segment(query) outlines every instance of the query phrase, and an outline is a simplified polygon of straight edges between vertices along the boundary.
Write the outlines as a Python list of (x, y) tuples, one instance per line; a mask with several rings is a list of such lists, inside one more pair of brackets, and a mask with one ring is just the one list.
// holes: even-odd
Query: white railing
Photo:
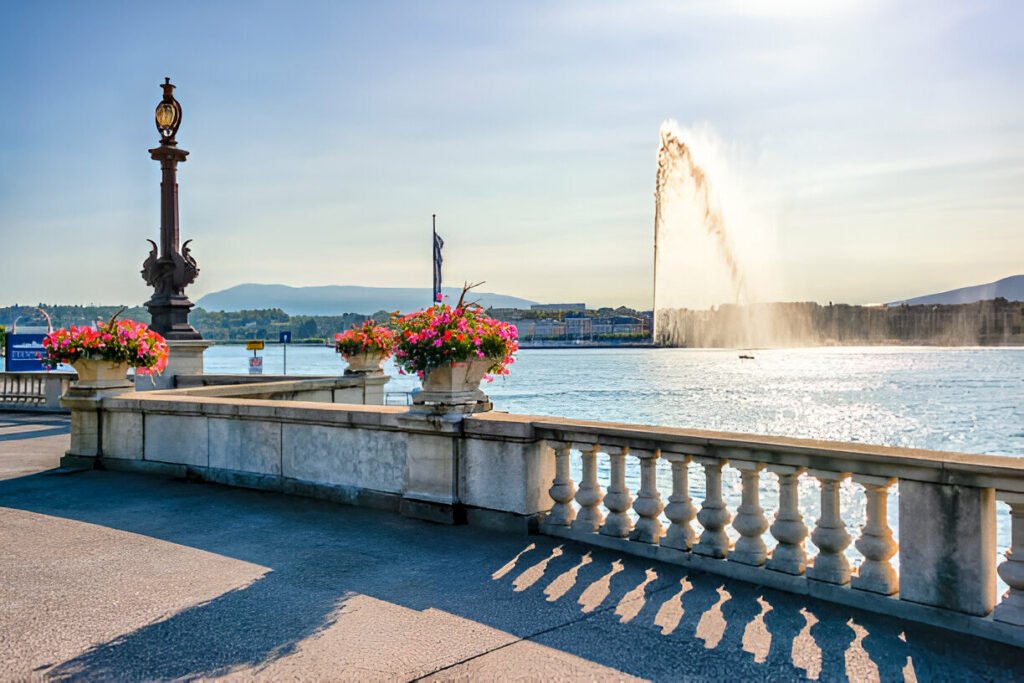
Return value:
[(61, 411), (59, 399), (76, 375), (68, 373), (25, 372), (27, 373), (0, 373), (0, 409), (9, 410), (44, 410)]
[[(1020, 641), (1024, 619), (1024, 458), (970, 455), (764, 437), (569, 421), (533, 422), (533, 427), (554, 451), (555, 475), (548, 493), (555, 503), (539, 527), (545, 533), (845, 603), (941, 623), (951, 613), (981, 618), (1012, 641)], [(996, 598), (996, 498), (1010, 505), (1010, 549), (998, 567), (1004, 593)], [(901, 545), (895, 540), (893, 511), (904, 528)], [(762, 508), (762, 493), (772, 498), (774, 515)], [(848, 528), (846, 518), (860, 521), (859, 529)], [(735, 483), (735, 489), (724, 484), (723, 473)], [(851, 565), (851, 557), (861, 557), (859, 566)], [(816, 493), (817, 501), (808, 501), (808, 491)]]

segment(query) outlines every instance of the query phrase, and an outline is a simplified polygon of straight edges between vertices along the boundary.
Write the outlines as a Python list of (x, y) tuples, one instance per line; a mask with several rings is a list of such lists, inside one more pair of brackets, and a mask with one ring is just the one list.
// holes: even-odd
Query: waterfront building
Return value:
[(535, 311), (560, 312), (586, 312), (586, 303), (557, 303), (555, 304), (537, 304), (531, 305), (530, 310)]

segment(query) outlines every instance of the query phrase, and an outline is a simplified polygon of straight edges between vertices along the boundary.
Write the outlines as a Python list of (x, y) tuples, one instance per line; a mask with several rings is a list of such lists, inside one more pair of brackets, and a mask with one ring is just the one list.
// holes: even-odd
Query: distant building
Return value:
[(521, 319), (524, 309), (506, 308), (491, 308), (487, 311), (490, 316), (500, 320), (509, 321)]
[(538, 311), (561, 312), (582, 312), (586, 311), (586, 307), (585, 303), (561, 303), (557, 304), (537, 304), (531, 305), (530, 310)]
[(592, 330), (595, 335), (614, 334), (620, 334), (637, 335), (645, 333), (644, 319), (630, 316), (615, 316), (613, 317), (601, 318), (593, 321)]
[(526, 341), (543, 340), (551, 340), (564, 338), (566, 331), (566, 325), (561, 321), (550, 319), (543, 319), (539, 320), (525, 320), (517, 321), (516, 325), (518, 332), (519, 338)]
[(590, 339), (593, 335), (593, 319), (585, 316), (580, 316), (572, 317), (568, 316), (565, 318), (566, 336), (572, 339)]

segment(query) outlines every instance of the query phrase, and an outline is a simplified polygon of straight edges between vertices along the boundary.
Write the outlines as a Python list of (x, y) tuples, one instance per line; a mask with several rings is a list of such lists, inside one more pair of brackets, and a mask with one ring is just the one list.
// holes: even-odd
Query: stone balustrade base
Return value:
[(540, 520), (539, 529), (542, 534), (591, 545), (743, 581), (790, 593), (815, 597), (827, 601), (989, 639), (1024, 648), (1024, 633), (1019, 627), (994, 620), (992, 616), (978, 617), (898, 599), (900, 594), (886, 596), (850, 587), (815, 581), (801, 575), (792, 575), (766, 568), (748, 565), (655, 545), (639, 543), (595, 533), (582, 532), (560, 525), (549, 525)]

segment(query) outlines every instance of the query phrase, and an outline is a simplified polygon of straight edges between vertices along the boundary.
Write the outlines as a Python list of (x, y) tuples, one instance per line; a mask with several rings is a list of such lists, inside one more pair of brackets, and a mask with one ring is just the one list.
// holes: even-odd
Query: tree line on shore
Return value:
[[(190, 315), (190, 322), (206, 339), (223, 342), (255, 340), (277, 341), (281, 331), (291, 331), (293, 342), (322, 343), (333, 338), (334, 334), (371, 318), (382, 322), (389, 319), (390, 314), (382, 310), (370, 316), (357, 313), (329, 316), (290, 315), (279, 308), (245, 310), (230, 312), (194, 308)], [(14, 305), (0, 308), (0, 324), (10, 333), (16, 320), (19, 327), (44, 327), (48, 324), (38, 308), (47, 312), (55, 329), (72, 325), (92, 325), (98, 320), (106, 320), (119, 311), (122, 306), (70, 305), (41, 304), (34, 306)], [(141, 306), (123, 308), (119, 318), (148, 322), (150, 318), (148, 310)]]

